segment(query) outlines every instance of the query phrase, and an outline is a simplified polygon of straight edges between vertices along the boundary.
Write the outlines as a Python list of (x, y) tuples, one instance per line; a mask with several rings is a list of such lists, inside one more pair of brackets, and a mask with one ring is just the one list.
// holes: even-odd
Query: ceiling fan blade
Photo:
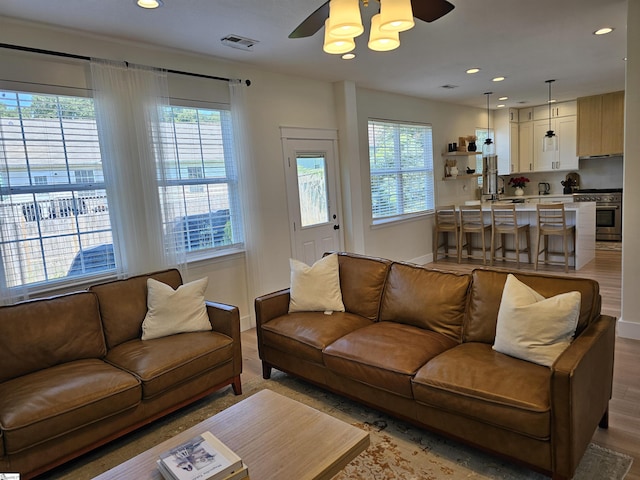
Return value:
[(415, 17), (426, 22), (432, 22), (440, 18), (448, 13), (456, 7), (446, 0), (412, 0), (411, 3), (414, 17)]
[(312, 36), (324, 26), (325, 21), (329, 16), (329, 0), (326, 1), (326, 2), (310, 15), (290, 34), (288, 38), (302, 38)]

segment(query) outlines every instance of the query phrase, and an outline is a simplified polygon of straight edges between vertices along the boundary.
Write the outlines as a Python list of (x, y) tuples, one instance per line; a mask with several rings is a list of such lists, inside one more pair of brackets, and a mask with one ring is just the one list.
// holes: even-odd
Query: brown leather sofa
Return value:
[(273, 367), (300, 377), (430, 430), (446, 435), (507, 458), (558, 479), (571, 478), (598, 425), (606, 427), (609, 400), (611, 396), (615, 333), (615, 318), (600, 314), (601, 300), (597, 282), (585, 279), (513, 272), (518, 279), (546, 297), (577, 290), (581, 293), (581, 307), (575, 338), (550, 368), (508, 356), (493, 350), (498, 311), (507, 272), (480, 268), (469, 274), (445, 273), (408, 264), (344, 253), (339, 253), (340, 282), (345, 312), (326, 315), (322, 312), (288, 313), (289, 289), (258, 297), (255, 302), (259, 351), (265, 378), (269, 378)]
[(241, 354), (239, 313), (236, 307), (207, 301), (207, 310), (213, 331), (186, 333), (141, 341), (141, 326), (146, 313), (147, 278), (151, 277), (176, 288), (183, 282), (178, 270), (167, 270), (93, 286), (87, 291), (21, 303), (0, 308), (0, 472), (20, 472), (22, 480), (31, 478), (199, 399), (222, 387), (232, 384), (235, 394), (241, 393)]

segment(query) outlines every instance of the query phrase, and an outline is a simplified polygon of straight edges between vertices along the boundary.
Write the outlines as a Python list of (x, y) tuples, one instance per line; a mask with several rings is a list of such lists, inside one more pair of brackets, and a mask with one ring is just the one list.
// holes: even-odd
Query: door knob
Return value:
[(334, 230), (339, 230), (340, 227), (339, 224), (335, 224), (333, 227)]

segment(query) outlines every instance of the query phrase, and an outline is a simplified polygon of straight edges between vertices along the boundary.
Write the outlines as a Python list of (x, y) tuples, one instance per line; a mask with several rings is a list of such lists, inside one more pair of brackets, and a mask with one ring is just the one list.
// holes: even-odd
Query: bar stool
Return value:
[[(454, 205), (449, 206), (444, 206), (436, 207), (435, 212), (435, 222), (433, 232), (433, 262), (436, 263), (438, 259), (438, 251), (440, 247), (444, 247), (444, 257), (448, 257), (453, 256), (449, 252), (449, 234), (454, 233), (457, 262), (460, 263), (460, 249), (459, 230), (458, 215)], [(443, 243), (439, 244), (440, 233), (443, 233)]]
[[(509, 204), (497, 205), (493, 204), (491, 209), (492, 223), (491, 248), (491, 265), (493, 266), (496, 250), (502, 250), (502, 260), (506, 261), (506, 251), (515, 251), (517, 267), (520, 268), (520, 253), (528, 253), (528, 263), (531, 263), (531, 252), (530, 227), (529, 223), (520, 225), (517, 218), (515, 204)], [(507, 234), (514, 236), (515, 249), (511, 250), (506, 250), (505, 239)], [(526, 249), (520, 250), (520, 234), (525, 233), (526, 245)], [(500, 247), (497, 246), (497, 235), (500, 235)]]
[[(460, 240), (462, 243), (460, 250), (462, 251), (466, 245), (467, 249), (467, 259), (482, 259), (484, 265), (486, 265), (486, 233), (491, 230), (491, 224), (485, 224), (482, 207), (481, 205), (465, 205), (460, 207)], [(480, 234), (482, 257), (473, 255), (472, 236), (475, 233)]]
[[(549, 254), (564, 254), (564, 270), (568, 273), (569, 261), (569, 256), (573, 255), (575, 259), (575, 226), (567, 226), (566, 221), (565, 209), (563, 203), (553, 203), (551, 204), (537, 204), (537, 216), (538, 232), (536, 245), (535, 270), (538, 270), (539, 255), (544, 252), (544, 264), (561, 264), (561, 262), (555, 262), (549, 261)], [(562, 237), (563, 251), (549, 251), (549, 236), (558, 236)], [(542, 251), (540, 249), (540, 240), (544, 235), (544, 247)], [(569, 252), (569, 237), (571, 237), (572, 245), (572, 250)]]

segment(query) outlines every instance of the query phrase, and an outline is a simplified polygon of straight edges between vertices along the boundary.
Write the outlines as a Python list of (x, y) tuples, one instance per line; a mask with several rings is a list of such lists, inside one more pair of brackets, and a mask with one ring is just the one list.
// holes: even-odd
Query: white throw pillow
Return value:
[(505, 284), (498, 314), (496, 333), (493, 350), (518, 358), (550, 367), (561, 353), (568, 347), (575, 332), (579, 316), (581, 303), (581, 293), (576, 291), (560, 294), (547, 299), (519, 280), (513, 274), (509, 274)]
[(341, 293), (339, 273), (339, 264), (337, 254), (330, 254), (314, 263), (311, 267), (295, 259), (290, 259), (291, 277), (289, 312), (306, 311), (345, 311)]
[(208, 285), (208, 277), (201, 279), (179, 286), (177, 290), (166, 284), (150, 278), (147, 281), (148, 293), (147, 302), (148, 310), (142, 325), (142, 341), (180, 333), (212, 330), (206, 308), (204, 294)]

